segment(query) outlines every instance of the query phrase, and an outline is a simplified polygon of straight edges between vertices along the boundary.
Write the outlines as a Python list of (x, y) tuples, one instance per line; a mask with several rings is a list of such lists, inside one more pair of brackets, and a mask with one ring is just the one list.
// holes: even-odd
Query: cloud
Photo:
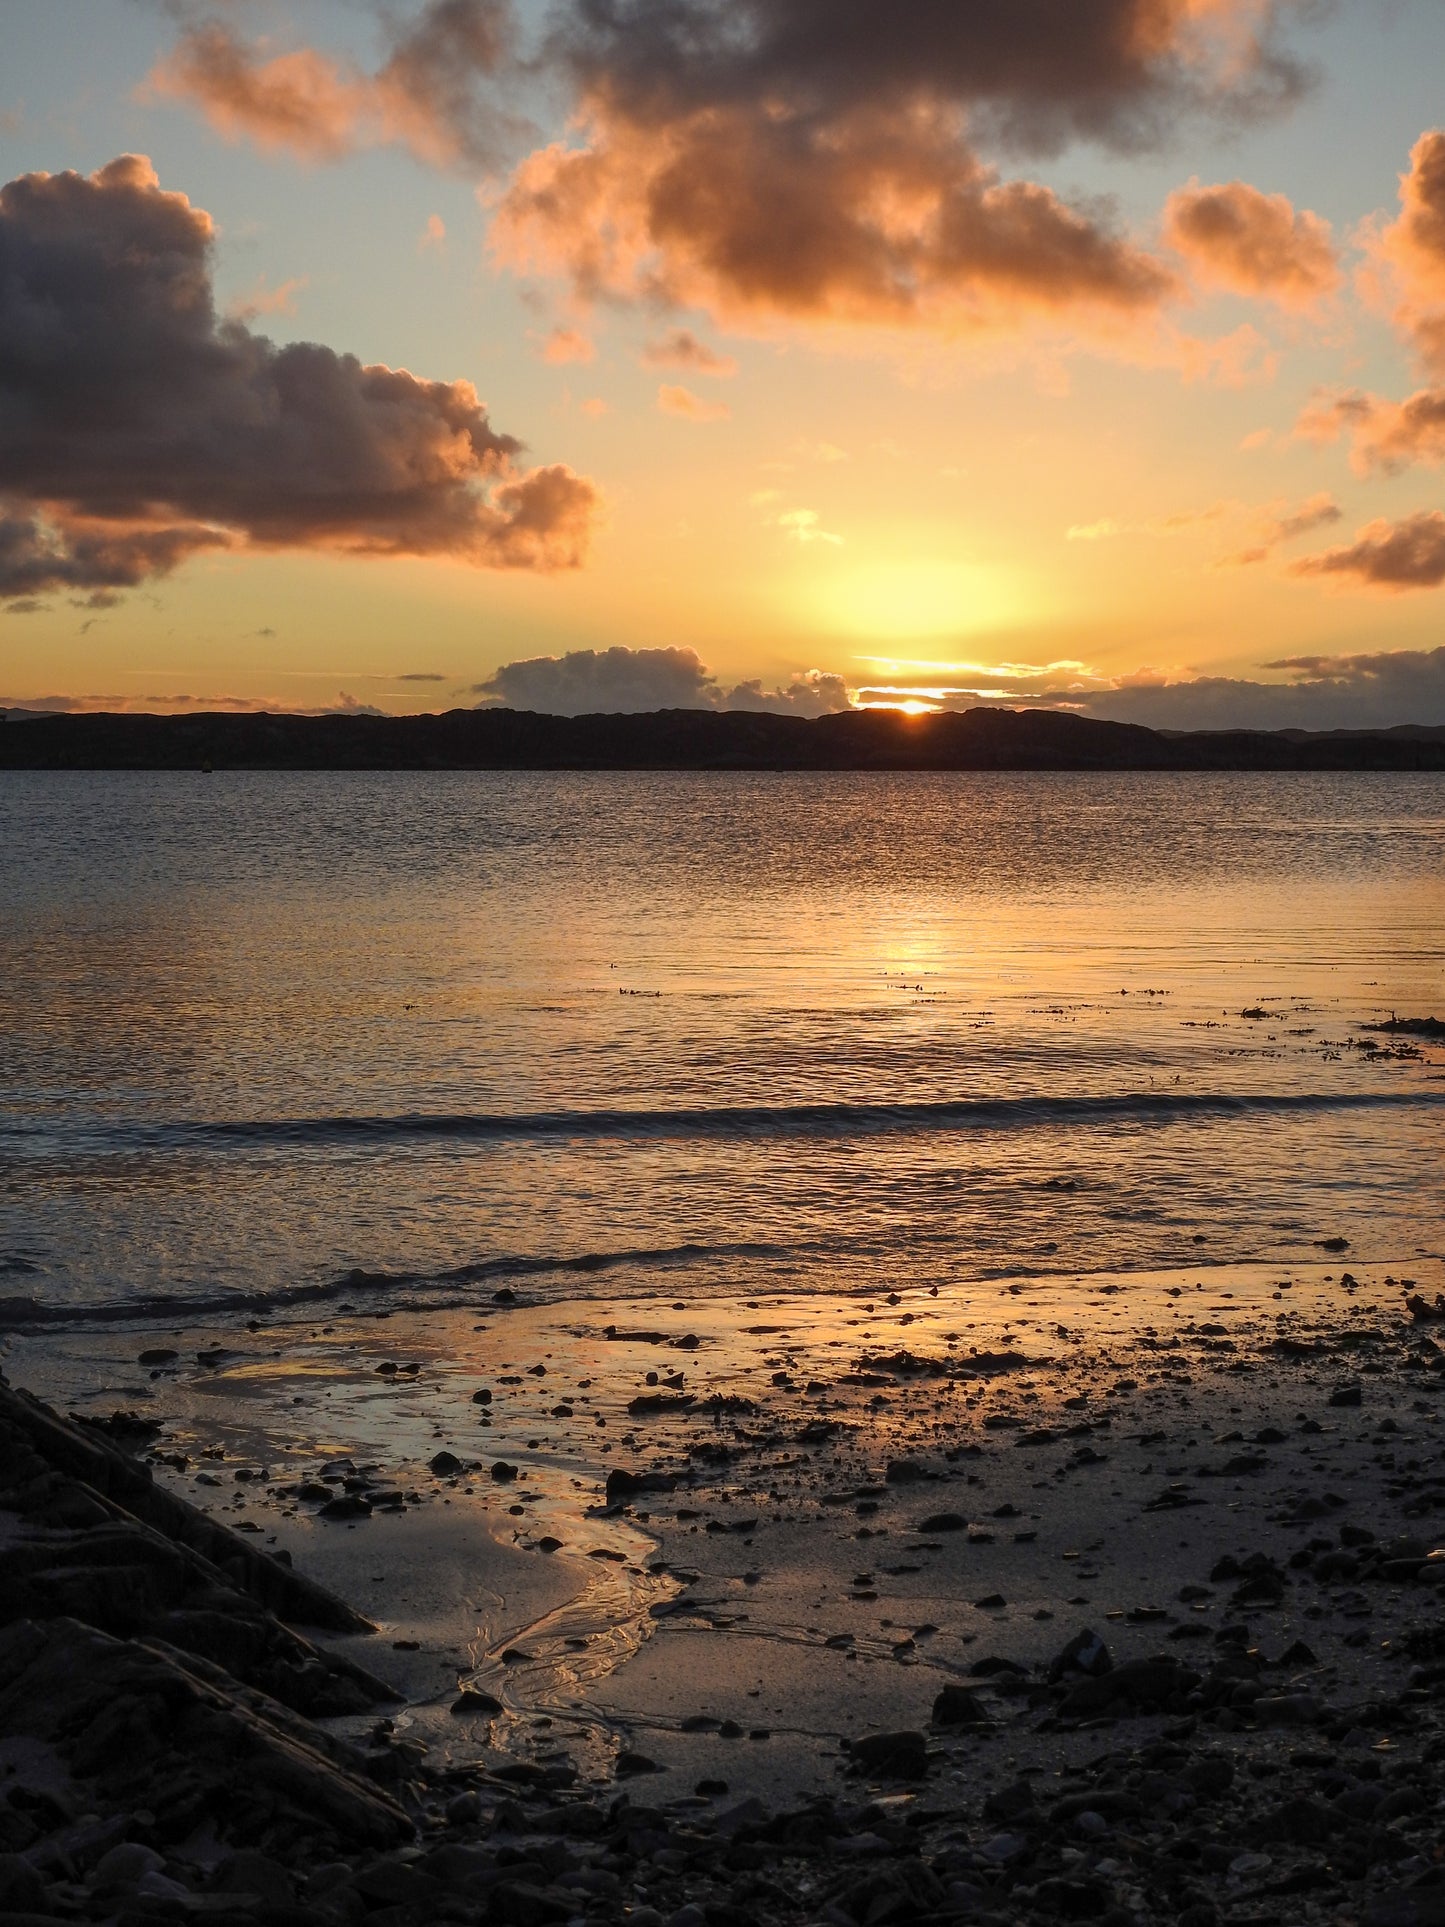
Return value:
[(843, 537), (821, 527), (821, 517), (817, 511), (807, 508), (797, 508), (780, 513), (776, 518), (776, 524), (792, 539), (804, 545), (819, 543), (835, 546), (843, 546)]
[(1319, 395), (1306, 406), (1295, 424), (1294, 438), (1322, 444), (1348, 437), (1352, 444), (1352, 465), (1361, 474), (1398, 472), (1415, 464), (1438, 466), (1445, 458), (1445, 386), (1423, 389), (1399, 404), (1361, 390)]
[(268, 285), (267, 277), (262, 273), (248, 293), (234, 302), (228, 311), (231, 317), (243, 321), (253, 320), (264, 314), (282, 314), (290, 317), (296, 315), (297, 295), (309, 284), (309, 276), (304, 275), (287, 279), (273, 288)]
[(1267, 517), (1254, 531), (1249, 546), (1224, 560), (1237, 565), (1251, 565), (1267, 561), (1276, 550), (1303, 535), (1334, 524), (1343, 519), (1343, 512), (1330, 494), (1321, 492), (1292, 509), (1285, 507)]
[(727, 419), (731, 412), (727, 404), (707, 401), (683, 386), (663, 384), (658, 388), (657, 407), (661, 412), (698, 423), (711, 423)]
[(1433, 130), (1422, 135), (1411, 152), (1410, 167), (1400, 180), (1401, 214), (1393, 224), (1364, 233), (1373, 271), (1366, 277), (1366, 290), (1384, 295), (1393, 289), (1395, 322), (1412, 341), (1424, 364), (1435, 373), (1445, 374), (1445, 131)]
[(162, 191), (147, 159), (126, 155), (93, 174), (27, 175), (0, 186), (0, 510), (4, 518), (0, 595), (51, 587), (130, 588), (205, 548), (311, 548), (377, 555), (435, 555), (501, 568), (567, 569), (582, 562), (597, 498), (591, 483), (562, 466), (520, 470), (518, 440), (495, 429), (470, 383), (429, 381), (307, 342), (278, 347), (238, 322), (217, 320), (211, 281), (212, 221), (181, 194)]
[(850, 706), (843, 678), (818, 672), (795, 675), (788, 686), (767, 691), (758, 679), (723, 688), (692, 649), (678, 647), (631, 649), (618, 645), (602, 651), (577, 650), (558, 657), (540, 657), (505, 663), (472, 692), (485, 698), (484, 706), (499, 706), (557, 714), (636, 713), (675, 708), (711, 710), (730, 709), (816, 715)]
[(418, 254), (432, 251), (440, 253), (445, 250), (447, 235), (445, 223), (440, 215), (433, 213), (428, 217), (417, 243)]
[(721, 355), (699, 340), (690, 330), (680, 328), (644, 344), (640, 357), (643, 365), (651, 369), (667, 369), (686, 370), (719, 378), (730, 378), (737, 373), (737, 362), (732, 357)]
[(1341, 275), (1329, 223), (1310, 211), (1296, 211), (1286, 196), (1266, 194), (1240, 180), (1204, 187), (1195, 180), (1170, 196), (1163, 211), (1166, 242), (1183, 256), (1200, 282), (1243, 295), (1265, 298), (1291, 309), (1308, 309), (1339, 288)]
[(513, 73), (513, 25), (508, 0), (430, 0), (407, 30), (393, 32), (388, 58), (374, 74), (305, 46), (274, 54), (244, 41), (224, 22), (212, 19), (188, 28), (148, 77), (145, 94), (193, 104), (220, 135), (310, 163), (333, 163), (367, 146), (402, 145), (428, 166), (474, 172), (490, 167), (527, 129), (502, 103), (498, 83)]
[(1295, 562), (1292, 572), (1306, 576), (1348, 578), (1363, 586), (1394, 592), (1439, 587), (1445, 580), (1445, 512), (1421, 511), (1396, 522), (1375, 520), (1362, 529), (1352, 543)]
[(541, 351), (543, 360), (552, 365), (562, 365), (572, 363), (589, 364), (595, 359), (596, 349), (591, 339), (577, 330), (558, 328), (552, 330), (545, 340)]
[(722, 320), (746, 326), (796, 320), (966, 331), (1015, 327), (1038, 317), (1122, 323), (1153, 314), (1177, 291), (1171, 272), (1092, 212), (1073, 208), (1039, 183), (1002, 180), (965, 146), (957, 113), (927, 104), (895, 112), (864, 106), (828, 122), (742, 102), (710, 107), (661, 126), (637, 125), (610, 103), (592, 108), (588, 146), (550, 145), (519, 166), (497, 211), (491, 241), (499, 261), (520, 270), (564, 276), (581, 300), (607, 298), (703, 309)]
[(438, 672), (404, 672), (397, 675), (395, 680), (403, 682), (415, 682), (440, 683), (448, 680), (447, 676)]
[(1145, 323), (1181, 291), (1173, 271), (1121, 231), (1101, 201), (1067, 201), (1036, 180), (1004, 178), (981, 157), (989, 142), (1010, 152), (1056, 153), (1077, 138), (1128, 150), (1157, 141), (1193, 109), (1237, 118), (1280, 108), (1299, 96), (1305, 77), (1280, 49), (1279, 24), (1291, 8), (1268, 0), (1051, 0), (1027, 8), (928, 0), (890, 11), (867, 0), (699, 0), (683, 5), (644, 0), (581, 0), (563, 14), (549, 51), (574, 80), (578, 139), (538, 149), (516, 169), (492, 229), (498, 260), (518, 269), (565, 277), (579, 296), (698, 307), (729, 323), (756, 328), (793, 322), (932, 328), (948, 336), (1037, 325), (1087, 328), (1114, 340)]
[(1210, 677), (1116, 690), (1090, 697), (1083, 706), (1089, 714), (1166, 729), (1314, 729), (1387, 728), (1407, 724), (1445, 725), (1445, 648), (1337, 656), (1300, 656), (1262, 663), (1262, 669), (1287, 672), (1287, 682)]

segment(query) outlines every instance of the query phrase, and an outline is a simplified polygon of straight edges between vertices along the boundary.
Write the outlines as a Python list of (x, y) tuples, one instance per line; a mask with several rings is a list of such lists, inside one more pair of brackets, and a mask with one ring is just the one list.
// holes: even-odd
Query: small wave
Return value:
[(674, 1246), (629, 1248), (576, 1254), (503, 1255), (444, 1270), (376, 1271), (354, 1268), (329, 1279), (271, 1289), (198, 1291), (181, 1296), (165, 1293), (87, 1303), (54, 1304), (23, 1296), (0, 1297), (0, 1332), (81, 1323), (113, 1324), (171, 1319), (188, 1324), (214, 1316), (274, 1316), (290, 1310), (378, 1294), (425, 1289), (446, 1298), (475, 1287), (516, 1278), (594, 1274), (622, 1267), (663, 1270), (692, 1266), (714, 1258), (735, 1260), (776, 1258), (808, 1247), (755, 1243), (706, 1244), (690, 1242)]
[(653, 1109), (606, 1109), (520, 1113), (415, 1114), (120, 1124), (65, 1127), (6, 1124), (0, 1140), (42, 1141), (74, 1151), (219, 1150), (231, 1147), (294, 1149), (457, 1141), (736, 1139), (786, 1137), (842, 1138), (867, 1135), (1001, 1129), (1068, 1124), (1184, 1120), (1192, 1117), (1396, 1109), (1445, 1104), (1445, 1092), (1416, 1088), (1384, 1092), (1198, 1092), (1154, 1090), (1092, 1095), (999, 1097), (893, 1103), (858, 1102)]

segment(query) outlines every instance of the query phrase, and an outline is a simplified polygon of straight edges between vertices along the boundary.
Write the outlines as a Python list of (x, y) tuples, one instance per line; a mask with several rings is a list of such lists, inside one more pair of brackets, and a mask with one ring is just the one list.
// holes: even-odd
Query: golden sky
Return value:
[(568, 709), (722, 703), (813, 711), (853, 701), (1043, 701), (1169, 725), (1444, 722), (1445, 143), (1433, 94), (1445, 57), (1439, 0), (1046, 0), (1002, 11), (928, 0), (885, 11), (864, 0), (514, 0), (90, 1), (8, 0), (0, 104), (0, 705), (438, 708), (485, 701)]

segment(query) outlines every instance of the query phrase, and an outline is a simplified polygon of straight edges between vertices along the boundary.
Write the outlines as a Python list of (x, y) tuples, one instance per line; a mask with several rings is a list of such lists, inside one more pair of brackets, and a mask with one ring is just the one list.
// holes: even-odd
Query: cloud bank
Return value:
[(848, 693), (842, 677), (814, 672), (794, 677), (786, 689), (766, 690), (759, 679), (723, 688), (691, 648), (630, 648), (616, 646), (602, 651), (575, 650), (558, 657), (539, 657), (506, 663), (472, 692), (484, 698), (484, 705), (556, 714), (639, 713), (663, 709), (723, 709), (814, 716), (850, 707)]
[(597, 494), (590, 483), (562, 465), (523, 471), (517, 439), (495, 429), (470, 383), (429, 381), (306, 342), (280, 348), (239, 321), (217, 319), (211, 283), (212, 222), (182, 194), (163, 191), (148, 160), (126, 155), (93, 174), (25, 175), (0, 187), (0, 596), (23, 597), (53, 589), (115, 590), (164, 575), (198, 550), (239, 547), (323, 549), (375, 555), (447, 556), (487, 567), (545, 569), (575, 568), (584, 557)]

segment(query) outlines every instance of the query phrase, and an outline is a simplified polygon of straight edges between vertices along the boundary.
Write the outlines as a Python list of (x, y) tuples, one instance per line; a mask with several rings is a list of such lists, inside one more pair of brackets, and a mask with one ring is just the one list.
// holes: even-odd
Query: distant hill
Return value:
[(1046, 710), (983, 709), (918, 717), (882, 710), (840, 712), (814, 719), (733, 711), (683, 710), (567, 717), (491, 708), (402, 717), (228, 713), (169, 716), (130, 714), (17, 715), (0, 726), (0, 769), (333, 769), (1060, 770), (1445, 770), (1445, 729), (1408, 726), (1384, 731), (1167, 733)]

